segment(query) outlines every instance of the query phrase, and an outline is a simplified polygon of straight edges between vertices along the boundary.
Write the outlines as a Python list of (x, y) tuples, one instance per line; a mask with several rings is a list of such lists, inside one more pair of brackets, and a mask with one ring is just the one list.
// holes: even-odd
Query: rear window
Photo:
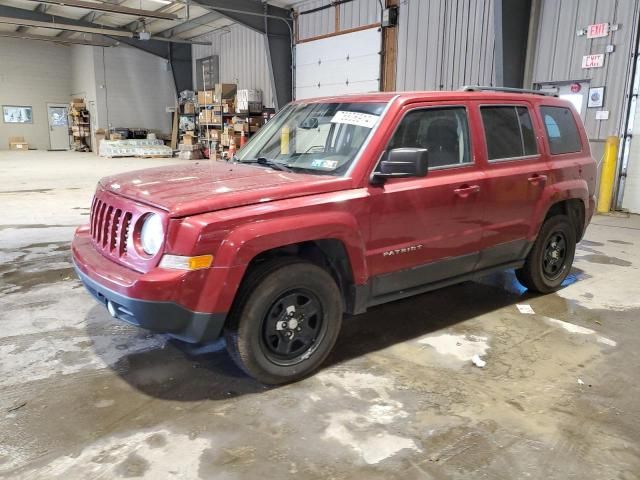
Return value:
[(489, 160), (509, 159), (534, 155), (538, 153), (535, 134), (528, 108), (519, 106), (486, 106), (481, 109)]
[(541, 106), (540, 110), (548, 139), (550, 150), (553, 155), (578, 152), (582, 149), (579, 135), (576, 123), (572, 112), (569, 108), (559, 107)]

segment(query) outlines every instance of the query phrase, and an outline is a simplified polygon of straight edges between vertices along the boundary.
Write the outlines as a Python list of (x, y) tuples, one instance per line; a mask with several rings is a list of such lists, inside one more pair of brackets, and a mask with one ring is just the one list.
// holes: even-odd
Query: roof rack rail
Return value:
[(551, 96), (556, 97), (559, 95), (555, 92), (552, 92), (541, 90), (523, 89), (507, 87), (477, 86), (479, 85), (465, 85), (459, 90), (466, 91), (493, 91), (500, 92), (517, 93), (532, 94), (546, 96)]

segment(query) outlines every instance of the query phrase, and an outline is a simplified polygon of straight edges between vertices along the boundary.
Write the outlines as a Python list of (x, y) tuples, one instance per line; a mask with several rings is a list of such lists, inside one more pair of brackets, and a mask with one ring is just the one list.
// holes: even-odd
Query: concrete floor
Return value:
[[(95, 181), (106, 174), (178, 160), (100, 159), (89, 154), (33, 152), (0, 154), (0, 477), (15, 479), (163, 478), (198, 479), (331, 479), (580, 478), (632, 480), (640, 478), (640, 352), (638, 268), (640, 261), (640, 218), (596, 217), (578, 250), (574, 270), (565, 289), (554, 295), (532, 296), (521, 290), (511, 271), (377, 308), (362, 316), (347, 320), (332, 357), (317, 375), (293, 385), (268, 390), (242, 375), (226, 355), (221, 342), (200, 351), (117, 322), (85, 292), (72, 273), (68, 246), (75, 226), (86, 221)], [(476, 353), (488, 363), (480, 369), (469, 361)], [(516, 305), (530, 305), (535, 313), (521, 313)]]

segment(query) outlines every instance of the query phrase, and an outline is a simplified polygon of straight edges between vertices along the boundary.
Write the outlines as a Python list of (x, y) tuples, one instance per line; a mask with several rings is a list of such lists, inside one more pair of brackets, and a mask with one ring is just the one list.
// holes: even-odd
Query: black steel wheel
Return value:
[(295, 381), (307, 376), (320, 366), (332, 349), (340, 330), (343, 312), (341, 294), (332, 276), (322, 267), (297, 258), (281, 257), (260, 264), (249, 271), (237, 295), (225, 329), (225, 336), (228, 352), (241, 369), (262, 383), (273, 385)]
[(313, 292), (302, 289), (297, 289), (286, 292), (273, 303), (263, 321), (262, 334), (262, 345), (265, 355), (274, 363), (284, 365), (299, 363), (322, 338), (326, 331), (326, 325), (323, 321), (323, 311), (321, 303)]
[(523, 267), (515, 271), (519, 281), (530, 290), (541, 293), (548, 293), (558, 290), (569, 273), (574, 259), (576, 244), (576, 231), (568, 216), (563, 215), (557, 215), (549, 218), (543, 223), (537, 238), (528, 255)]
[(553, 280), (563, 273), (563, 268), (565, 264), (567, 252), (567, 242), (564, 234), (560, 231), (556, 231), (551, 234), (547, 240), (542, 258), (542, 269), (545, 276), (548, 280)]

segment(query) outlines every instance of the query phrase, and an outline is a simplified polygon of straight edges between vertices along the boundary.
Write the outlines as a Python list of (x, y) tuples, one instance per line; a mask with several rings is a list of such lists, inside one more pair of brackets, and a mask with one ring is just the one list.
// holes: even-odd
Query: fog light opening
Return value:
[(115, 306), (111, 301), (107, 301), (107, 309), (110, 314), (113, 318), (117, 318), (117, 311)]

